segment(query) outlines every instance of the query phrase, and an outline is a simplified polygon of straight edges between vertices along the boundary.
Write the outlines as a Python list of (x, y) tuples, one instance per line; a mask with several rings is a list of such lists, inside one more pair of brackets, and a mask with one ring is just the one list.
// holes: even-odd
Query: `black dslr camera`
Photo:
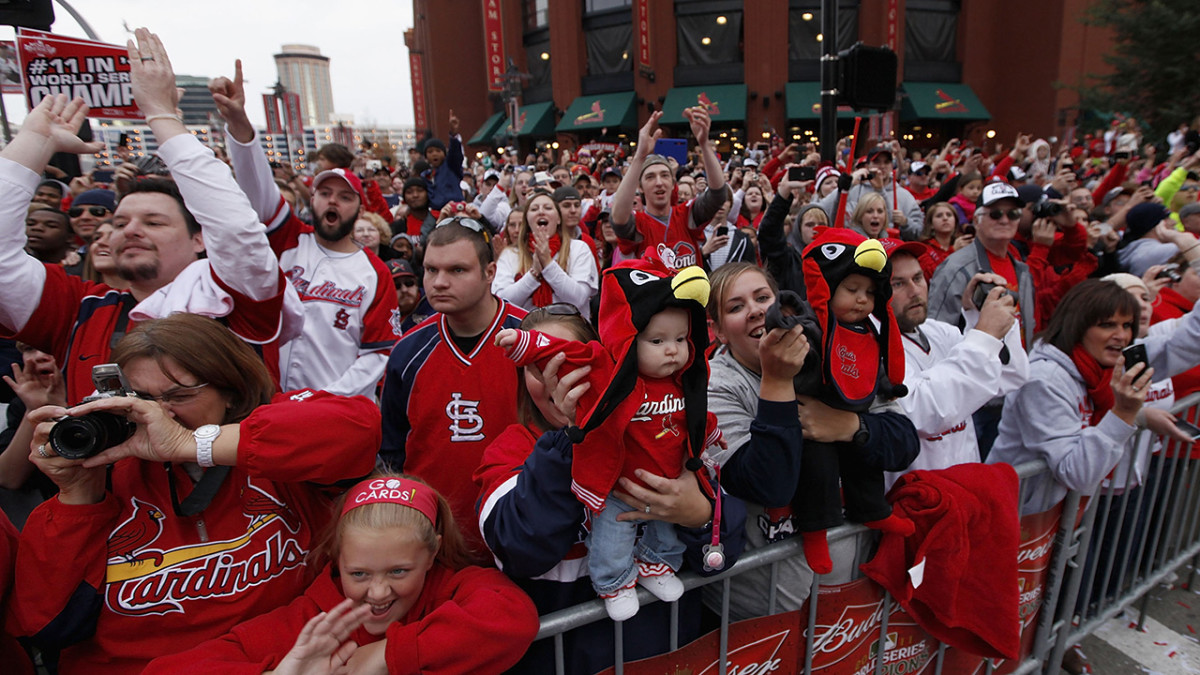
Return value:
[[(58, 455), (68, 459), (79, 460), (85, 459), (128, 440), (136, 430), (136, 425), (125, 417), (104, 411), (94, 411), (82, 416), (61, 418), (52, 428), (49, 435), (49, 444)], [(83, 403), (118, 396), (135, 396), (117, 363), (95, 365), (92, 370), (92, 377), (97, 393), (84, 399)]]
[(1034, 219), (1050, 219), (1063, 213), (1067, 208), (1060, 202), (1043, 199), (1034, 205), (1032, 212)]

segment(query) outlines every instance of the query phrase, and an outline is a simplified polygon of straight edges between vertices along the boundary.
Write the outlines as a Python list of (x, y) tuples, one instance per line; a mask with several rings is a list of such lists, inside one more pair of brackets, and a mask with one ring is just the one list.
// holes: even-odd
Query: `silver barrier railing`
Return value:
[[(1200, 458), (1192, 459), (1188, 448), (1172, 440), (1145, 461), (1149, 468), (1138, 466), (1141, 457), (1135, 453), (1122, 460), (1127, 475), (1144, 473), (1139, 486), (1123, 490), (1115, 480), (1090, 499), (1073, 490), (1065, 498), (1050, 560), (1032, 651), (1010, 674), (1058, 673), (1066, 649), (1090, 634), (1139, 598), (1143, 598), (1139, 627), (1145, 617), (1147, 593), (1183, 565), (1193, 562), (1188, 584), (1194, 581), (1195, 563), (1200, 562)], [(679, 576), (687, 590), (721, 583), (718, 674), (726, 675), (732, 578), (769, 565), (771, 585), (766, 615), (777, 612), (776, 591), (779, 563), (804, 554), (798, 536), (743, 554), (735, 565), (719, 575), (704, 578), (688, 571)], [(565, 674), (563, 635), (572, 629), (598, 622), (610, 622), (614, 631), (614, 673), (624, 675), (622, 624), (609, 621), (602, 602), (595, 600), (543, 615), (537, 640), (553, 639), (557, 674)], [(814, 576), (809, 594), (803, 673), (811, 675), (817, 626), (819, 576)], [(873, 546), (877, 535), (861, 525), (844, 525), (826, 533), (832, 549), (837, 542), (856, 537), (860, 548)], [(875, 674), (882, 674), (892, 597), (885, 591), (876, 644)], [(1049, 471), (1044, 461), (1037, 460), (1014, 467), (1021, 483), (1018, 504), (1023, 503), (1028, 479)], [(1200, 412), (1200, 392), (1177, 402), (1170, 411), (1196, 425)], [(670, 603), (670, 650), (678, 649), (679, 605)], [(938, 642), (933, 674), (942, 675), (947, 644)], [(1151, 448), (1152, 434), (1144, 428), (1135, 435), (1135, 442)], [(645, 590), (638, 589), (641, 604), (658, 601)], [(1129, 522), (1133, 542), (1122, 540), (1120, 534)], [(1104, 534), (1116, 531), (1117, 542), (1107, 540)], [(995, 667), (987, 660), (984, 672), (991, 675)], [(1107, 592), (1110, 583), (1116, 584), (1112, 593)], [(1097, 597), (1095, 585), (1103, 588)], [(1175, 503), (1182, 508), (1166, 508)]]

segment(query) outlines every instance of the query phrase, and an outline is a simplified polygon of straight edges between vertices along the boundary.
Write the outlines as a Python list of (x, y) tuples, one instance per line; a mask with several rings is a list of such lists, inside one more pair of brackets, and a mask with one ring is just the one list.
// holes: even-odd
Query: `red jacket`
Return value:
[(8, 627), (41, 648), (64, 647), (60, 672), (97, 674), (138, 672), (155, 657), (220, 636), (245, 618), (267, 612), (296, 598), (311, 581), (314, 573), (304, 563), (313, 541), (330, 517), (330, 496), (316, 486), (359, 477), (371, 471), (380, 441), (380, 415), (373, 401), (305, 390), (276, 396), (272, 404), (258, 407), (241, 425), (237, 465), (231, 468), (207, 507), (194, 517), (176, 515), (169, 485), (174, 482), (180, 499), (185, 501), (194, 484), (183, 467), (131, 458), (116, 462), (111, 472), (111, 489), (99, 504), (69, 505), (52, 498), (34, 510), (22, 531)]
[(1062, 297), (1073, 287), (1089, 277), (1098, 267), (1098, 259), (1087, 250), (1087, 232), (1083, 225), (1077, 224), (1058, 234), (1052, 247), (1030, 242), (1027, 261), (1036, 292), (1035, 301), (1037, 331), (1045, 327)]
[[(533, 640), (539, 628), (537, 611), (528, 596), (497, 570), (469, 566), (456, 572), (437, 563), (428, 573), (420, 596), (404, 618), (390, 626), (383, 636), (372, 635), (361, 627), (349, 636), (360, 647), (386, 638), (385, 657), (389, 674), (418, 674), (498, 673), (516, 664)], [(302, 595), (285, 606), (237, 625), (227, 634), (180, 653), (154, 660), (144, 673), (190, 673), (257, 674), (277, 667), (293, 646), (304, 625), (316, 615), (332, 609), (346, 598), (328, 565)]]
[[(1151, 323), (1158, 323), (1168, 319), (1181, 317), (1192, 309), (1195, 303), (1190, 302), (1176, 291), (1169, 287), (1161, 289), (1154, 303)], [(1198, 366), (1172, 377), (1176, 400), (1180, 400), (1190, 394), (1200, 390), (1200, 366)]]

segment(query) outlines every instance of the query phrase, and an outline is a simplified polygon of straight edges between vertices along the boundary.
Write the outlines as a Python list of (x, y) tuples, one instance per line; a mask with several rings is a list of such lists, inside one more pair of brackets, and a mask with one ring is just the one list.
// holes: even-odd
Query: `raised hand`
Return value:
[(292, 648), (274, 671), (278, 675), (305, 675), (309, 674), (324, 675), (342, 672), (357, 649), (357, 644), (349, 640), (350, 635), (359, 627), (369, 614), (370, 606), (366, 604), (357, 604), (352, 600), (346, 599), (335, 607), (310, 619), (303, 628)]
[(135, 29), (136, 45), (133, 39), (127, 40), (127, 48), (131, 71), (132, 88), (136, 102), (143, 113), (148, 117), (155, 115), (176, 115), (181, 94), (175, 83), (175, 75), (168, 55), (159, 37), (145, 28)]

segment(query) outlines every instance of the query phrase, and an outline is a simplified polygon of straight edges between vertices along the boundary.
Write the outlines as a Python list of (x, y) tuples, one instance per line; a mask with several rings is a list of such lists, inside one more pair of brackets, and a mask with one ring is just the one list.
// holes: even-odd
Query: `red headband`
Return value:
[(391, 503), (410, 507), (415, 509), (427, 517), (433, 525), (437, 523), (438, 501), (436, 493), (430, 486), (408, 479), (391, 477), (370, 479), (359, 483), (349, 490), (342, 511), (343, 516), (352, 509), (370, 504), (381, 503)]

